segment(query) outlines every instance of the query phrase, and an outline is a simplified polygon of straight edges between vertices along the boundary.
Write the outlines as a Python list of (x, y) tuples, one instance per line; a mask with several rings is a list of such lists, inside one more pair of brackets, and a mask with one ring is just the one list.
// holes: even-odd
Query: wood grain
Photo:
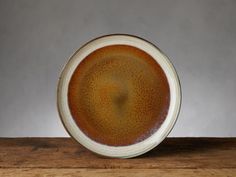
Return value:
[(236, 176), (236, 138), (168, 138), (156, 148), (142, 156), (130, 159), (115, 159), (99, 156), (89, 151), (70, 138), (0, 138), (0, 176), (14, 176), (14, 174), (19, 174), (16, 176), (43, 176), (43, 174), (47, 174), (49, 176), (67, 176), (93, 176), (97, 174), (100, 176), (124, 176), (128, 175), (129, 176), (155, 176), (155, 174), (159, 174), (162, 176), (181, 176), (185, 175), (190, 176)]
[(101, 177), (122, 177), (126, 176), (137, 177), (147, 177), (145, 176), (155, 177), (159, 176), (164, 177), (184, 177), (182, 176), (191, 177), (200, 177), (198, 176), (207, 177), (235, 177), (236, 175), (236, 170), (234, 169), (54, 169), (56, 168), (51, 169), (33, 168), (35, 169), (29, 168), (25, 168), (27, 169), (10, 169), (0, 170), (0, 176), (9, 177), (15, 176), (20, 177), (43, 177), (47, 176), (52, 177), (94, 177), (98, 176)]

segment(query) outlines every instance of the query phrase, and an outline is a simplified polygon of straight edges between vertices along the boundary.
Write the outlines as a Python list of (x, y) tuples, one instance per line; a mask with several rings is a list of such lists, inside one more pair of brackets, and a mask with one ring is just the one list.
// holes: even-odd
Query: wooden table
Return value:
[(33, 176), (37, 177), (44, 176), (107, 176), (117, 177), (128, 176), (134, 177), (153, 176), (160, 176), (164, 177), (179, 176), (193, 177), (198, 176), (236, 177), (236, 138), (168, 138), (155, 149), (144, 155), (130, 159), (116, 159), (98, 156), (87, 150), (70, 138), (0, 138), (0, 176), (3, 177), (15, 176), (24, 177)]

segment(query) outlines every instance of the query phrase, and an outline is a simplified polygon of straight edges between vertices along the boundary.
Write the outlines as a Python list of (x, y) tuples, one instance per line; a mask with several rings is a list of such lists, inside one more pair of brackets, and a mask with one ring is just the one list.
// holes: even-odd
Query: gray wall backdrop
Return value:
[(88, 0), (83, 1), (37, 0), (14, 0), (0, 0), (0, 137), (31, 136), (68, 136), (61, 123), (56, 108), (56, 87), (58, 78), (63, 65), (67, 62), (67, 58), (73, 54), (82, 44), (98, 36), (111, 33), (128, 33), (140, 36), (149, 40), (158, 46), (170, 57), (178, 72), (182, 84), (183, 98), (182, 110), (176, 125), (169, 136), (236, 136), (236, 23), (236, 0), (193, 0), (135, 1), (121, 0), (117, 1), (105, 0), (94, 1)]

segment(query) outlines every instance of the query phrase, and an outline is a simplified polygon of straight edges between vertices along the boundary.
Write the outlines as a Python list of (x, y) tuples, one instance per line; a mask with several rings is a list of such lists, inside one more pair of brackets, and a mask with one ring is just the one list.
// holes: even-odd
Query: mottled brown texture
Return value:
[(166, 75), (158, 63), (149, 55), (145, 52), (135, 47), (124, 45), (114, 45), (101, 48), (88, 55), (79, 65), (73, 74), (69, 84), (68, 99), (69, 106), (72, 116), (82, 131), (92, 139), (100, 143), (115, 146), (120, 146), (133, 144), (142, 140), (150, 136), (153, 132), (157, 130), (165, 119), (169, 108), (170, 96), (170, 91)]
[(162, 176), (166, 177), (187, 176), (221, 177), (236, 177), (236, 138), (166, 138), (160, 145), (144, 155), (130, 159), (116, 159), (99, 156), (91, 152), (70, 138), (0, 138), (0, 177), (20, 176), (24, 177), (33, 176), (110, 176), (118, 177), (123, 176)]

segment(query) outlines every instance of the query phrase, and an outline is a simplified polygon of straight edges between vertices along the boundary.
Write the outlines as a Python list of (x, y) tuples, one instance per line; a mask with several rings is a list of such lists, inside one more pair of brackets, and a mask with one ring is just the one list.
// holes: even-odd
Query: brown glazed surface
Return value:
[(165, 73), (157, 62), (149, 55), (145, 52), (137, 48), (126, 45), (113, 45), (98, 49), (87, 56), (77, 67), (73, 74), (68, 87), (68, 102), (71, 114), (80, 129), (89, 137), (93, 140), (99, 143), (114, 146), (121, 146), (130, 145), (141, 141), (152, 135), (160, 126), (165, 119), (169, 108), (170, 100), (170, 91), (168, 82)]

